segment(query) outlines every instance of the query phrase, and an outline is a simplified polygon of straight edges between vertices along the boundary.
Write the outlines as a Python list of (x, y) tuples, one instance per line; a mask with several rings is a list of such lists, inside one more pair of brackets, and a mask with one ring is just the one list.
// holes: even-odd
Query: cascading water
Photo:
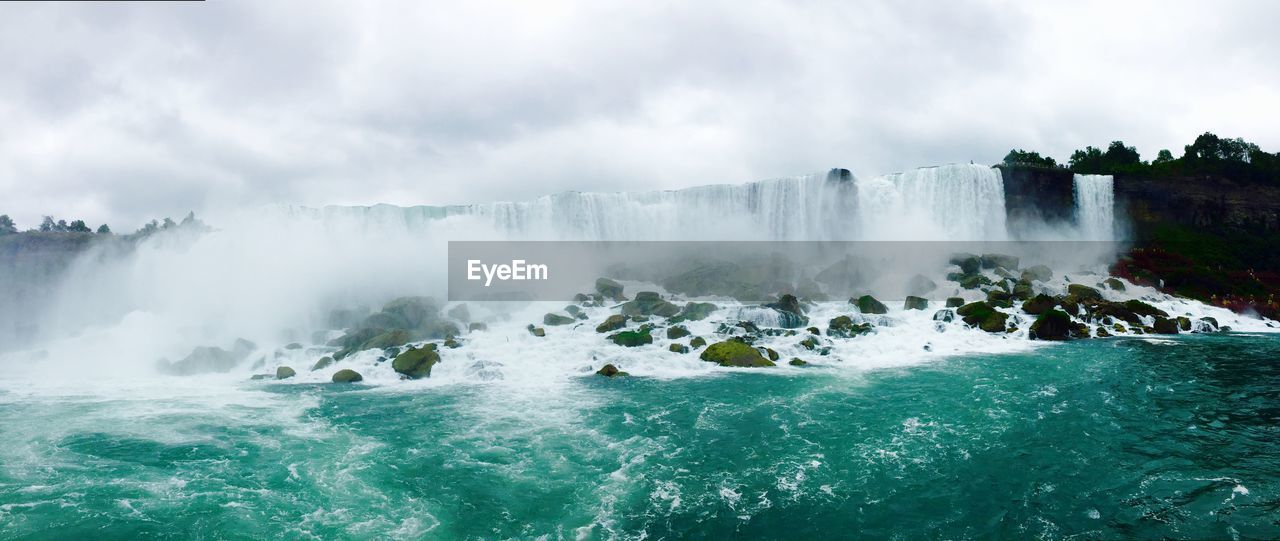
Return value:
[(977, 240), (998, 241), (1007, 239), (1003, 181), (999, 170), (987, 166), (970, 164), (955, 164), (914, 170), (873, 179), (859, 184), (859, 210), (862, 221), (863, 240)]
[(1114, 180), (1112, 175), (1087, 175), (1075, 174), (1073, 178), (1076, 222), (1084, 240), (1103, 241), (1115, 241), (1114, 210)]

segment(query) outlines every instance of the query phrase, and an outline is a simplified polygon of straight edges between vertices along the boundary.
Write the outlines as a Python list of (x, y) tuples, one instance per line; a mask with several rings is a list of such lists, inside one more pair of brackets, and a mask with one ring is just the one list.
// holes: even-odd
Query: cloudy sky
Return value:
[(1121, 138), (1151, 158), (1160, 147), (1176, 150), (1206, 129), (1280, 150), (1280, 3), (1272, 1), (1178, 2), (848, 1), (540, 2), (251, 2), (0, 5), (0, 210), (30, 228), (46, 213), (130, 230), (152, 217), (282, 202), (306, 204), (432, 204), (524, 198), (561, 190), (641, 190), (748, 181), (844, 166), (865, 177), (946, 162), (996, 162), (1012, 147), (1038, 149), (1062, 159), (1073, 149)]

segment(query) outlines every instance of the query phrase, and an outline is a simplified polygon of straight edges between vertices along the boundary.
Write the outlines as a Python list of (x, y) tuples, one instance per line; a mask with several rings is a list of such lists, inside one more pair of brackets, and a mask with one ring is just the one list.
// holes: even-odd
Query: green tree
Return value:
[(102, 224), (97, 230), (97, 234), (108, 235), (112, 233), (110, 229), (107, 224)]
[(40, 225), (39, 230), (43, 232), (50, 232), (54, 231), (57, 225), (54, 220), (51, 216), (44, 216)]
[(54, 231), (59, 232), (66, 232), (70, 229), (65, 219), (57, 221), (54, 227)]
[(1122, 141), (1113, 141), (1103, 155), (1104, 163), (1108, 166), (1113, 168), (1134, 165), (1141, 163), (1140, 156), (1135, 147), (1125, 146)]
[(1069, 168), (1074, 172), (1084, 174), (1097, 174), (1105, 172), (1104, 165), (1103, 152), (1099, 149), (1088, 145), (1085, 149), (1074, 151), (1069, 159)]
[(1163, 149), (1158, 152), (1156, 159), (1152, 161), (1153, 165), (1165, 164), (1174, 161), (1174, 159), (1171, 153), (1168, 149)]
[(1043, 158), (1038, 152), (1032, 151), (1025, 151), (1021, 149), (1013, 149), (1004, 157), (1003, 162), (1008, 165), (1021, 164), (1054, 168), (1058, 166), (1053, 158), (1045, 156)]
[(16, 223), (7, 215), (0, 215), (0, 236), (17, 233)]
[(91, 233), (92, 231), (85, 223), (83, 220), (73, 220), (68, 227), (68, 231), (72, 232), (81, 233)]

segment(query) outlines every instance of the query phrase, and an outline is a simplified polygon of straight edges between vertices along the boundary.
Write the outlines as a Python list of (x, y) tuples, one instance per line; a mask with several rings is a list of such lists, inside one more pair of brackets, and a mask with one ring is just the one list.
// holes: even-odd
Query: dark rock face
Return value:
[(1156, 334), (1179, 334), (1179, 327), (1178, 323), (1175, 319), (1171, 319), (1167, 317), (1163, 317), (1157, 316), (1152, 327)]
[(692, 321), (698, 321), (707, 318), (710, 314), (718, 309), (716, 305), (709, 303), (690, 302), (686, 304), (677, 317), (683, 320)]
[(965, 304), (964, 299), (960, 297), (951, 297), (946, 300), (945, 307), (950, 308), (957, 308)]
[(915, 296), (907, 296), (904, 302), (904, 310), (926, 310), (928, 307), (928, 300), (924, 298)]
[(981, 261), (983, 269), (991, 269), (1002, 268), (1010, 271), (1018, 269), (1019, 263), (1019, 257), (994, 253), (989, 253), (981, 255)]
[(888, 311), (887, 307), (882, 303), (870, 295), (864, 295), (858, 298), (850, 300), (851, 304), (855, 304), (861, 313), (866, 314), (886, 314)]
[(767, 359), (755, 348), (745, 343), (733, 340), (714, 343), (706, 348), (700, 356), (700, 360), (717, 363), (722, 366), (743, 367), (764, 367), (775, 366), (774, 362)]
[(598, 278), (595, 285), (597, 293), (605, 298), (620, 302), (626, 300), (623, 294), (623, 286), (619, 283), (613, 280), (606, 278)]
[(963, 275), (971, 275), (979, 272), (982, 267), (982, 260), (980, 256), (973, 254), (953, 254), (949, 260), (949, 263), (959, 266)]
[(1022, 306), (1022, 310), (1027, 313), (1033, 315), (1040, 315), (1052, 309), (1059, 304), (1059, 300), (1046, 294), (1039, 294), (1034, 297), (1026, 301)]
[(664, 317), (676, 316), (682, 310), (677, 306), (662, 299), (658, 293), (649, 291), (637, 293), (634, 300), (624, 303), (621, 308), (622, 315), (631, 316), (647, 316), (654, 315)]
[(1102, 295), (1097, 289), (1079, 284), (1070, 284), (1068, 287), (1068, 296), (1076, 302), (1085, 301), (1091, 301), (1102, 300)]
[(1029, 167), (998, 165), (1003, 180), (1007, 220), (1011, 230), (1030, 224), (1045, 222), (1056, 222), (1067, 223), (1074, 220), (1075, 205), (1072, 173), (1066, 170)]

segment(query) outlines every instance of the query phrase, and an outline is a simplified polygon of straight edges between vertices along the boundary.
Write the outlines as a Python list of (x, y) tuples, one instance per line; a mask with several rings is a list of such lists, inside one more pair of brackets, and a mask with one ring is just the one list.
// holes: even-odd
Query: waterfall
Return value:
[(859, 200), (863, 240), (1004, 240), (1008, 239), (1003, 182), (999, 169), (969, 163), (926, 168), (881, 177), (859, 184)]
[(1109, 241), (1114, 240), (1114, 180), (1112, 175), (1086, 175), (1076, 174), (1073, 178), (1076, 220), (1077, 226), (1085, 240)]

